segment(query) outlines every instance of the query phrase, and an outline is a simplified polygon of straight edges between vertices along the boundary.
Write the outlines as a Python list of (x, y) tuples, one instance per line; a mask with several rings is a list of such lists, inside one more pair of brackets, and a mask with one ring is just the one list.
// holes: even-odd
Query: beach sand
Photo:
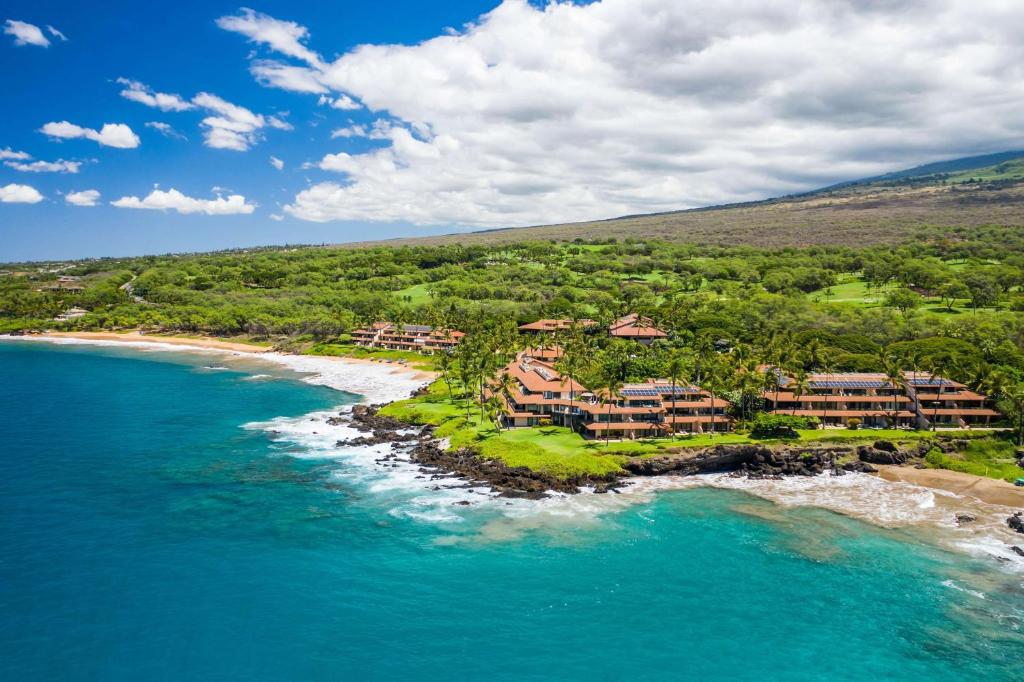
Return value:
[(226, 356), (244, 356), (253, 360), (286, 367), (304, 375), (304, 381), (362, 395), (366, 403), (384, 403), (406, 398), (412, 392), (434, 380), (439, 374), (395, 362), (362, 358), (293, 354), (276, 351), (269, 347), (212, 338), (167, 336), (133, 332), (51, 332), (8, 338), (15, 340), (106, 345), (122, 344), (144, 350), (173, 350), (220, 353)]
[(1024, 507), (1024, 489), (1002, 480), (980, 477), (969, 474), (939, 469), (920, 469), (889, 465), (876, 465), (880, 477), (888, 481), (899, 481), (933, 489), (937, 489), (975, 498), (985, 503), (1013, 507)]
[(250, 353), (262, 353), (270, 351), (270, 347), (264, 347), (238, 342), (233, 342), (210, 338), (191, 338), (145, 334), (135, 331), (121, 333), (113, 332), (48, 332), (38, 335), (47, 338), (63, 338), (98, 341), (107, 341), (133, 343), (158, 343), (208, 349)]

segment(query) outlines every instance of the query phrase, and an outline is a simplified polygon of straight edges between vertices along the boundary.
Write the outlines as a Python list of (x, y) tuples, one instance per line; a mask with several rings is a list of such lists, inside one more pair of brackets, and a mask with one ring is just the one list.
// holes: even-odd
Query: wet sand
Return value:
[(878, 475), (886, 481), (899, 481), (930, 488), (943, 490), (961, 495), (973, 497), (985, 503), (1013, 507), (1024, 507), (1024, 488), (1017, 487), (1005, 481), (975, 476), (970, 474), (938, 469), (920, 469), (889, 465), (876, 465), (879, 471)]
[(110, 332), (48, 332), (38, 335), (47, 338), (64, 338), (85, 340), (136, 343), (158, 343), (208, 349), (250, 353), (262, 353), (270, 351), (271, 347), (264, 347), (246, 343), (226, 341), (212, 338), (192, 338), (143, 334), (136, 331), (122, 333)]

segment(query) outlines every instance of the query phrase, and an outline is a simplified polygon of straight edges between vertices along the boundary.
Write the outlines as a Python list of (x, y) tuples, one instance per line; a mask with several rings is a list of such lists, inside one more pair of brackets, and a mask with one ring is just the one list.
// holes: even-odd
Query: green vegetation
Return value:
[(926, 462), (930, 467), (944, 469), (986, 477), (996, 478), (1012, 482), (1024, 476), (1024, 470), (1016, 465), (1015, 448), (1008, 441), (993, 439), (971, 441), (965, 451), (952, 454), (946, 454), (937, 449), (931, 450), (926, 456)]
[[(558, 471), (603, 471), (624, 454), (649, 454), (677, 444), (705, 444), (712, 436), (640, 443), (589, 443), (558, 431), (497, 431), (501, 407), (488, 397), (501, 367), (529, 340), (518, 335), (516, 325), (542, 318), (592, 318), (602, 326), (629, 311), (646, 315), (669, 334), (649, 348), (594, 332), (556, 339), (570, 350), (559, 369), (609, 399), (623, 382), (670, 376), (701, 385), (734, 405), (733, 418), (747, 431), (763, 410), (764, 375), (757, 368), (768, 363), (794, 373), (821, 371), (880, 371), (897, 365), (924, 373), (937, 372), (997, 397), (1008, 424), (1024, 441), (1024, 230), (1024, 182), (1015, 179), (1020, 160), (1002, 158), (989, 169), (952, 164), (909, 178), (889, 178), (768, 202), (567, 227), (504, 231), (365, 248), (276, 248), (3, 266), (0, 276), (0, 333), (28, 330), (145, 330), (151, 333), (213, 336), (273, 345), (291, 351), (393, 362), (442, 372), (444, 392), (388, 409), (407, 409), (461, 439), (468, 432), (480, 451), (509, 462), (549, 457)], [(455, 354), (434, 357), (353, 346), (350, 332), (380, 319), (455, 328), (470, 334)], [(73, 306), (89, 312), (65, 323), (53, 319)], [(847, 437), (830, 431), (799, 431), (807, 439)], [(884, 437), (876, 431), (849, 433), (850, 438)], [(714, 436), (714, 442), (748, 438), (736, 434)]]

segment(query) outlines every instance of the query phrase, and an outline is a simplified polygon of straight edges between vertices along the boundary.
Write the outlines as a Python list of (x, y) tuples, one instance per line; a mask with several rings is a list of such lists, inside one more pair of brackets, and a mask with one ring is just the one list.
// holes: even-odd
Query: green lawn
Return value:
[[(501, 460), (510, 466), (521, 466), (564, 478), (582, 475), (603, 475), (621, 470), (621, 465), (628, 457), (657, 455), (671, 449), (757, 442), (769, 443), (778, 441), (755, 441), (745, 434), (708, 434), (628, 441), (587, 440), (565, 428), (556, 426), (519, 428), (498, 431), (490, 421), (481, 421), (478, 406), (461, 399), (449, 400), (443, 381), (438, 380), (431, 384), (429, 395), (395, 402), (381, 409), (380, 414), (413, 423), (434, 425), (435, 435), (441, 438), (448, 438), (453, 449), (468, 447), (475, 449), (482, 457)], [(905, 430), (829, 429), (800, 431), (800, 440), (805, 442), (870, 443), (877, 440), (909, 441), (929, 437), (931, 433)], [(974, 437), (981, 436), (981, 432), (971, 432)]]
[(430, 302), (431, 296), (428, 290), (429, 284), (425, 283), (415, 285), (393, 292), (395, 297), (405, 302), (407, 296), (409, 305), (420, 305)]
[(945, 469), (980, 476), (1000, 479), (1012, 482), (1019, 478), (1024, 478), (1024, 469), (1016, 465), (1015, 446), (1007, 441), (990, 439), (972, 441), (964, 452), (946, 454), (934, 448), (926, 457), (927, 465), (933, 468)]
[(409, 351), (401, 351), (366, 348), (352, 344), (334, 343), (318, 343), (303, 351), (307, 355), (316, 355), (342, 357), (350, 357), (356, 359), (366, 359), (396, 362), (404, 360), (407, 365), (417, 369), (434, 370), (433, 357)]

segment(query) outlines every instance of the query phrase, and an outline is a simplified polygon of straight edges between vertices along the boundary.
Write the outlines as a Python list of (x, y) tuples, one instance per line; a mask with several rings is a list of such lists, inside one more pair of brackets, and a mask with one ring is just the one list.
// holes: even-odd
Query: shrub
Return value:
[(751, 438), (799, 438), (798, 429), (816, 429), (820, 422), (817, 418), (779, 414), (762, 413), (757, 415), (751, 423)]
[(863, 421), (859, 418), (855, 417), (851, 417), (847, 422), (848, 427), (852, 430), (857, 430), (861, 425)]

